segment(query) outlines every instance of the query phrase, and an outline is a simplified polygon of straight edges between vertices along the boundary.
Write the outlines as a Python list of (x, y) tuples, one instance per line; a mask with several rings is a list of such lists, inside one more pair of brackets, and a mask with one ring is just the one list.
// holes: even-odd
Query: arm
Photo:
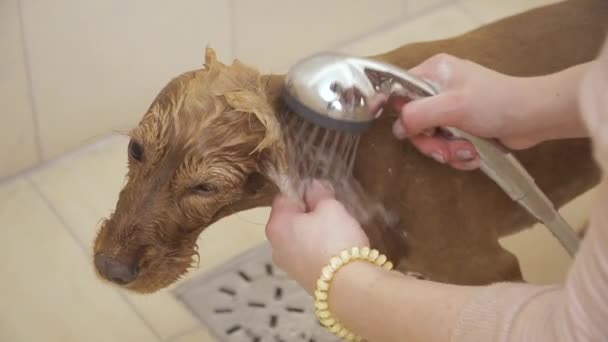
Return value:
[(520, 94), (522, 100), (520, 104), (515, 106), (518, 110), (513, 112), (512, 116), (515, 126), (528, 126), (531, 131), (535, 131), (534, 137), (538, 142), (542, 141), (567, 138), (577, 138), (587, 136), (587, 132), (584, 124), (581, 119), (578, 97), (578, 92), (585, 74), (594, 62), (591, 62), (575, 66), (554, 74), (529, 78), (514, 78), (514, 90)]
[(505, 75), (477, 64), (448, 55), (441, 54), (433, 57), (414, 68), (409, 72), (435, 83), (440, 90), (439, 95), (416, 100), (403, 105), (397, 104), (395, 110), (400, 112), (400, 118), (395, 123), (394, 128), (395, 136), (400, 139), (409, 138), (416, 147), (424, 154), (460, 169), (473, 169), (479, 167), (476, 152), (472, 145), (462, 140), (448, 140), (437, 137), (430, 137), (420, 133), (436, 127), (451, 126), (482, 137), (499, 139), (505, 145), (514, 149), (528, 148), (547, 140), (586, 136), (586, 130), (580, 119), (578, 104), (578, 92), (583, 76), (594, 62), (585, 63), (549, 75), (532, 77), (517, 77)]
[[(608, 339), (608, 328), (605, 323), (608, 318), (608, 249), (608, 215), (602, 207), (594, 213), (593, 224), (564, 286), (541, 286), (526, 284), (505, 283), (478, 287), (450, 285), (412, 279), (396, 272), (391, 272), (364, 262), (355, 262), (345, 266), (335, 274), (330, 290), (329, 302), (331, 310), (344, 326), (372, 341), (427, 341), (431, 342), (448, 341), (502, 341), (506, 342), (545, 341), (563, 342), (572, 341), (596, 341)], [(608, 203), (608, 182), (602, 185), (600, 203)]]
[[(458, 286), (416, 280), (360, 262), (347, 265), (335, 275), (330, 294), (331, 308), (344, 325), (374, 341), (402, 341), (406, 340), (441, 341), (587, 341), (608, 339), (608, 263), (608, 214), (603, 207), (608, 203), (608, 180), (604, 180), (599, 189), (599, 196), (585, 240), (564, 285), (544, 286), (505, 283), (479, 287)], [(608, 97), (603, 89), (608, 89), (608, 77), (603, 76), (608, 68), (608, 50), (598, 62), (577, 66), (555, 74), (527, 79), (515, 79), (521, 102), (517, 111), (521, 125), (535, 123), (552, 123), (547, 129), (542, 126), (533, 127), (537, 137), (552, 139), (584, 135), (590, 130), (598, 161), (604, 170), (608, 168)]]
[[(600, 196), (589, 230), (578, 254), (565, 286), (542, 286), (502, 283), (489, 286), (461, 286), (411, 279), (367, 263), (355, 262), (345, 265), (335, 274), (329, 290), (330, 311), (348, 329), (373, 341), (476, 341), (499, 342), (553, 341), (557, 342), (606, 340), (608, 335), (608, 259), (608, 212), (603, 208), (608, 202), (608, 179), (600, 187)], [(273, 248), (273, 261), (306, 289), (309, 293), (313, 293), (322, 268), (338, 251), (355, 246), (370, 246), (361, 228), (340, 204), (328, 193), (320, 195), (317, 188), (314, 200), (307, 199), (308, 212), (304, 212), (287, 198), (279, 196), (273, 206), (266, 233)], [(599, 150), (608, 151), (608, 137)]]
[(390, 272), (365, 262), (353, 262), (337, 272), (331, 286), (329, 301), (331, 310), (343, 325), (371, 341), (395, 342), (400, 341), (448, 341), (464, 305), (471, 300), (477, 289), (472, 287), (463, 287), (423, 281), (410, 278), (396, 272)]
[[(373, 341), (498, 341), (503, 342), (518, 341), (608, 341), (608, 226), (608, 212), (604, 208), (608, 202), (608, 179), (604, 179), (600, 186), (589, 229), (564, 285), (544, 286), (502, 283), (477, 287), (452, 285), (417, 280), (362, 262), (354, 262), (343, 267), (334, 276), (329, 293), (330, 309), (346, 328)], [(307, 195), (306, 201), (310, 211), (305, 213), (280, 195), (276, 200), (267, 227), (267, 235), (273, 247), (273, 259), (310, 293), (314, 291), (319, 271), (329, 260), (332, 255), (345, 248), (369, 244), (360, 227), (329, 192), (313, 188)], [(593, 140), (596, 158), (604, 171), (608, 169), (608, 84), (608, 49), (584, 79), (581, 97), (582, 119)]]

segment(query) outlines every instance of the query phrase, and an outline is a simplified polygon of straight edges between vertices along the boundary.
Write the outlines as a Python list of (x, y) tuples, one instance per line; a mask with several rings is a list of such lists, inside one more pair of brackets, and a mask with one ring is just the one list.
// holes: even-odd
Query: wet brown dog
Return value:
[[(103, 223), (94, 244), (95, 266), (101, 276), (130, 290), (146, 293), (155, 291), (171, 284), (187, 271), (195, 259), (197, 237), (210, 224), (237, 211), (269, 204), (277, 191), (276, 182), (280, 174), (284, 153), (276, 115), (283, 107), (278, 97), (282, 75), (262, 75), (237, 61), (228, 67), (216, 60), (213, 51), (207, 50), (204, 68), (183, 74), (170, 82), (159, 94), (140, 123), (130, 134), (128, 181), (121, 193), (114, 214)], [(380, 223), (364, 227), (375, 245), (399, 262), (399, 269), (419, 272), (433, 280), (464, 284), (483, 284), (495, 281), (522, 279), (516, 258), (498, 245), (497, 238), (527, 227), (533, 220), (482, 173), (457, 171), (438, 164), (421, 155), (408, 143), (391, 138), (390, 130), (394, 117), (385, 114), (363, 138), (355, 167), (355, 175), (366, 188), (400, 216), (399, 230), (409, 233), (406, 241)], [(603, 39), (608, 15), (608, 3), (600, 0), (572, 0), (508, 18), (452, 39), (407, 45), (376, 58), (409, 68), (436, 54), (444, 52), (474, 61), (505, 73), (524, 76), (553, 72), (594, 58)], [(583, 139), (547, 143), (516, 154), (556, 204), (562, 205), (595, 185), (600, 177), (591, 156), (589, 142)]]

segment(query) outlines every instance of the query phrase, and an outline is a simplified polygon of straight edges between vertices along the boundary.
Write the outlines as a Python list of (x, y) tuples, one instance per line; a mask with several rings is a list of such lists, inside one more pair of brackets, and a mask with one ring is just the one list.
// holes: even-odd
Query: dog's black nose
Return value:
[(104, 277), (113, 282), (120, 285), (124, 285), (134, 281), (138, 274), (138, 267), (125, 263), (109, 257), (101, 253), (95, 254), (95, 265), (98, 270)]

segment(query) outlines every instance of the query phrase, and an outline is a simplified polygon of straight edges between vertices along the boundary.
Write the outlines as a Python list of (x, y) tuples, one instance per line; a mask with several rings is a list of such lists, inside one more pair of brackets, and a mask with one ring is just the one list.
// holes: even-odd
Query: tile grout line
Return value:
[(127, 297), (121, 290), (115, 289), (115, 291), (118, 295), (127, 305), (143, 323), (150, 331), (155, 336), (157, 341), (159, 342), (163, 342), (163, 338), (160, 334), (135, 306), (132, 301), (130, 301)]
[[(39, 130), (38, 116), (33, 114), (36, 125), (36, 144), (39, 162), (16, 173), (5, 177), (0, 177), (0, 185), (10, 182), (23, 176), (26, 177), (32, 173), (53, 165), (57, 162), (78, 154), (100, 144), (102, 144), (116, 136), (116, 133), (109, 133), (98, 137), (98, 141), (90, 144), (79, 146), (47, 160), (42, 160), (42, 151)], [(405, 20), (418, 16), (425, 15), (446, 6), (449, 2), (445, 1), (427, 9), (410, 14), (405, 10), (400, 17), (378, 26), (372, 30), (338, 42), (332, 45), (331, 49), (341, 48), (358, 40), (368, 38), (389, 29)], [(235, 17), (235, 7), (234, 0), (229, 0), (231, 25), (230, 46), (233, 57), (236, 57), (238, 45), (236, 37), (236, 31), (234, 23)], [(28, 83), (30, 102), (30, 106), (35, 106), (33, 94), (33, 85), (29, 71), (29, 62), (28, 64)], [(24, 23), (22, 19), (21, 0), (19, 0), (19, 6), (21, 26), (22, 41), (25, 41), (25, 34), (23, 29)], [(29, 56), (26, 50), (25, 42), (23, 42), (24, 46), (23, 52), (25, 62), (29, 61)]]
[(411, 13), (407, 13), (407, 10), (396, 18), (383, 23), (368, 31), (334, 43), (330, 49), (339, 49), (359, 41), (372, 37), (385, 31), (389, 30), (410, 20), (430, 14), (435, 11), (448, 7), (453, 4), (450, 2), (445, 0), (437, 4), (421, 10)]
[[(444, 1), (428, 8), (411, 13), (407, 13), (407, 8), (396, 18), (380, 24), (369, 31), (358, 34), (348, 38), (343, 39), (331, 44), (327, 49), (330, 50), (338, 50), (352, 44), (372, 37), (378, 34), (396, 27), (399, 25), (404, 24), (406, 21), (430, 14), (434, 11), (442, 9), (454, 4), (445, 0)], [(282, 66), (287, 69), (293, 64), (291, 63), (287, 63)]]
[(200, 330), (206, 330), (206, 328), (200, 323), (195, 326), (190, 327), (167, 337), (164, 341), (165, 342), (173, 342), (180, 338), (188, 335), (192, 333), (196, 332)]
[(24, 180), (33, 188), (35, 192), (42, 200), (46, 206), (52, 213), (60, 222), (64, 229), (70, 236), (78, 246), (82, 252), (86, 254), (86, 249), (78, 238), (78, 237), (74, 232), (69, 226), (67, 222), (64, 218), (58, 211), (56, 207), (50, 201), (47, 196), (45, 196), (36, 183), (28, 176), (24, 176)]
[[(74, 231), (59, 211), (53, 204), (48, 197), (44, 195), (44, 194), (35, 182), (28, 176), (24, 176), (24, 178), (27, 182), (34, 190), (36, 194), (40, 197), (47, 207), (56, 217), (70, 236), (81, 250), (83, 254), (88, 255), (88, 250), (76, 235)], [(113, 289), (116, 294), (120, 297), (142, 322), (156, 338), (157, 342), (162, 342), (163, 340), (160, 334), (155, 330), (151, 324), (137, 309), (132, 302), (128, 299), (124, 293), (117, 289)]]
[(41, 133), (39, 119), (39, 112), (36, 104), (34, 92), (33, 80), (30, 59), (25, 30), (25, 22), (23, 12), (22, 0), (17, 1), (21, 41), (22, 47), (22, 56), (24, 64), (27, 88), (28, 98), (30, 105), (32, 120), (34, 131), (34, 136), (37, 158), (38, 163), (42, 162), (43, 158), (42, 144), (40, 135)]
[(407, 17), (408, 10), (410, 6), (410, 1), (413, 1), (411, 0), (402, 0), (402, 2), (403, 8), (401, 12), (401, 16), (405, 17), (406, 15)]
[(229, 19), (230, 23), (230, 34), (229, 39), (230, 41), (231, 59), (237, 59), (237, 48), (238, 44), (237, 40), (236, 23), (236, 7), (235, 0), (228, 0)]
[(456, 4), (462, 12), (479, 25), (483, 25), (488, 23), (483, 19), (473, 13), (468, 6), (464, 4), (465, 3), (461, 0), (456, 0), (455, 2)]
[(56, 156), (45, 161), (40, 162), (23, 169), (15, 174), (0, 178), (0, 186), (4, 184), (9, 183), (19, 178), (28, 177), (33, 173), (44, 170), (65, 160), (78, 156), (87, 151), (103, 146), (113, 139), (122, 136), (112, 133), (108, 133), (108, 134), (100, 136), (97, 140), (88, 144), (79, 146)]

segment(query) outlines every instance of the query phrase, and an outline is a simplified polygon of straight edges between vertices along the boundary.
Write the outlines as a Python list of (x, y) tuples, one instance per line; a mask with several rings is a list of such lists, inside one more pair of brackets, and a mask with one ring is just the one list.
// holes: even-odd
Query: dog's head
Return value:
[(205, 68), (185, 73), (172, 80), (159, 94), (136, 128), (129, 133), (131, 140), (128, 147), (128, 168), (127, 181), (120, 194), (114, 213), (102, 223), (94, 244), (95, 268), (100, 276), (128, 289), (143, 293), (152, 292), (167, 286), (179, 279), (196, 260), (196, 240), (201, 231), (215, 221), (234, 212), (255, 206), (267, 201), (275, 187), (267, 180), (266, 173), (280, 153), (280, 130), (267, 96), (263, 78), (255, 71), (237, 61), (229, 66), (219, 63), (212, 49), (206, 49)]

